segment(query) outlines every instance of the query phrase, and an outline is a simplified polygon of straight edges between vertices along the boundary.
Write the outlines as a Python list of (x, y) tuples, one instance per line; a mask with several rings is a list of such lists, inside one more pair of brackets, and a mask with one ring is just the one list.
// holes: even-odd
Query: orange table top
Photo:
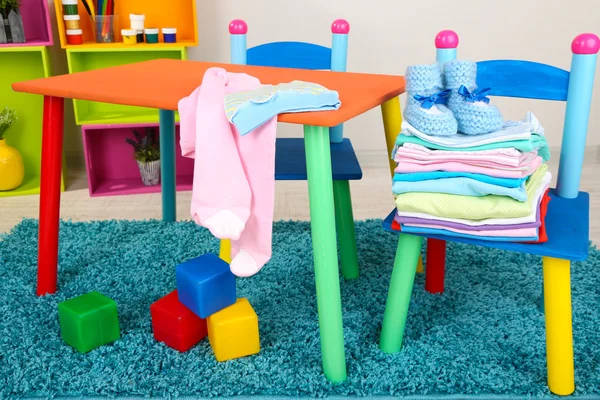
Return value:
[(221, 67), (230, 72), (244, 72), (257, 78), (264, 84), (276, 84), (298, 80), (318, 83), (332, 90), (338, 91), (342, 107), (334, 111), (327, 111), (280, 114), (278, 118), (279, 122), (331, 127), (347, 121), (399, 95), (404, 92), (405, 82), (402, 76), (308, 70), (251, 66), (205, 62), (160, 59), (114, 67), (15, 83), (12, 86), (15, 91), (50, 96), (170, 110), (177, 110), (178, 101), (189, 95), (201, 84), (204, 73), (209, 67)]

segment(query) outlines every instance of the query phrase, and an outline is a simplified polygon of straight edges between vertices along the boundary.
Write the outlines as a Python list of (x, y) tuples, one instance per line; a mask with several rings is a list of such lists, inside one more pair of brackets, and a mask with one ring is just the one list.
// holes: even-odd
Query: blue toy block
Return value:
[(214, 254), (208, 253), (177, 266), (176, 271), (176, 278), (179, 301), (195, 314), (201, 318), (205, 318), (235, 303), (236, 301), (236, 282), (235, 277), (230, 270), (229, 264)]

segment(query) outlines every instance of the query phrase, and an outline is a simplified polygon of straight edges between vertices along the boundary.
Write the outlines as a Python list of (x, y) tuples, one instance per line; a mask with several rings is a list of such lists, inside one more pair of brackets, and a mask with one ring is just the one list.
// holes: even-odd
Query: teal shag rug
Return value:
[[(544, 317), (538, 308), (541, 286), (541, 260), (536, 257), (452, 243), (448, 246), (446, 290), (442, 295), (431, 295), (424, 290), (424, 274), (416, 277), (402, 352), (391, 355), (382, 353), (377, 346), (397, 238), (381, 229), (381, 219), (356, 223), (361, 276), (358, 280), (341, 282), (348, 380), (340, 385), (329, 384), (322, 372), (309, 223), (275, 222), (272, 259), (256, 277), (237, 280), (238, 296), (248, 298), (259, 316), (261, 354), (218, 364), (206, 339), (184, 354), (153, 340), (149, 305), (175, 288), (175, 265), (207, 252), (218, 252), (218, 241), (194, 223), (110, 221), (83, 223), (62, 222), (60, 231), (59, 292), (54, 295), (36, 298), (37, 220), (25, 220), (0, 238), (0, 399), (31, 397), (217, 397), (246, 396), (338, 397), (487, 398), (553, 397), (546, 385)], [(572, 265), (572, 281), (576, 384), (575, 397), (600, 399), (600, 253), (592, 247), (588, 261)], [(94, 289), (117, 301), (122, 339), (86, 354), (79, 353), (61, 341), (56, 304)]]

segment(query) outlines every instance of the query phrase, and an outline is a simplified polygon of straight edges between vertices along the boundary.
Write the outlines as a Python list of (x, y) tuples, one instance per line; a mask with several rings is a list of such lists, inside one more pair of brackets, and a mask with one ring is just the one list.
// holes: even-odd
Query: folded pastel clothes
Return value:
[(439, 162), (461, 162), (473, 165), (493, 167), (517, 167), (522, 164), (529, 158), (537, 156), (537, 151), (525, 152), (521, 152), (513, 148), (503, 148), (490, 150), (476, 151), (463, 151), (433, 150), (421, 145), (407, 143), (397, 149), (394, 159), (397, 163), (403, 161), (417, 163), (422, 165), (431, 164)]
[(433, 220), (421, 218), (401, 217), (397, 212), (392, 223), (392, 229), (400, 232), (402, 223), (415, 225), (426, 227), (437, 224), (443, 227), (458, 229), (468, 232), (471, 231), (477, 231), (479, 232), (488, 230), (503, 231), (515, 229), (535, 228), (539, 228), (540, 238), (545, 231), (544, 226), (544, 221), (547, 213), (548, 205), (550, 201), (549, 190), (546, 189), (536, 209), (536, 221), (534, 222), (508, 225), (488, 225), (474, 226), (441, 220)]
[(508, 242), (519, 242), (538, 241), (538, 235), (523, 237), (499, 236), (482, 236), (459, 233), (443, 229), (435, 229), (416, 227), (402, 225), (401, 232), (408, 233), (426, 235), (439, 235), (455, 237), (489, 241)]
[(547, 209), (550, 198), (548, 194), (548, 190), (544, 193), (540, 203), (536, 209), (536, 214), (537, 222), (526, 224), (504, 225), (487, 225), (476, 227), (443, 221), (427, 220), (412, 218), (404, 218), (396, 216), (394, 220), (403, 226), (421, 227), (425, 228), (442, 229), (464, 234), (481, 236), (525, 237), (538, 235), (538, 228), (540, 228), (547, 212)]
[(430, 225), (406, 224), (402, 224), (403, 227), (409, 227), (429, 229), (444, 230), (450, 232), (473, 236), (484, 237), (489, 237), (493, 236), (500, 237), (537, 237), (538, 232), (538, 228), (526, 228), (506, 230), (489, 230), (475, 231), (463, 230), (440, 225)]
[(540, 135), (544, 135), (544, 129), (539, 122), (533, 113), (527, 112), (526, 117), (520, 121), (505, 121), (502, 129), (489, 133), (477, 135), (472, 135), (458, 134), (450, 136), (431, 136), (418, 130), (407, 121), (403, 121), (401, 125), (401, 133), (416, 136), (427, 142), (449, 147), (470, 147), (515, 140), (525, 140), (530, 139), (532, 133)]
[(510, 197), (518, 201), (523, 202), (527, 200), (527, 195), (524, 182), (521, 187), (515, 188), (509, 188), (502, 186), (495, 185), (468, 178), (449, 178), (445, 179), (440, 179), (415, 182), (393, 182), (392, 189), (393, 194), (398, 195), (406, 193), (420, 192), (427, 193), (443, 193), (466, 196), (476, 196), (478, 197), (491, 195), (506, 196)]
[[(523, 217), (535, 217), (535, 208), (538, 204), (538, 200), (543, 194), (545, 185), (549, 184), (551, 175), (546, 164), (542, 164), (531, 176), (524, 185), (527, 195), (527, 201), (521, 202), (505, 196), (492, 195), (480, 197), (476, 197), (442, 193), (428, 193), (416, 192), (397, 195), (395, 201), (398, 212), (402, 215), (419, 217), (425, 215), (435, 218), (449, 218), (467, 220), (502, 219), (509, 219)], [(409, 213), (414, 215), (405, 215)]]
[(500, 231), (518, 229), (537, 228), (541, 226), (541, 215), (545, 213), (544, 207), (546, 207), (549, 200), (549, 196), (543, 195), (536, 207), (536, 218), (534, 222), (527, 222), (523, 223), (499, 225), (497, 224), (479, 225), (475, 226), (464, 223), (460, 223), (443, 220), (409, 217), (402, 217), (397, 212), (393, 220), (399, 224), (403, 224), (415, 226), (432, 227), (435, 225), (465, 231), (479, 232), (488, 230), (493, 231)]
[(543, 162), (542, 157), (527, 152), (527, 157), (520, 166), (509, 169), (505, 168), (490, 167), (473, 165), (461, 162), (441, 162), (428, 165), (424, 165), (403, 161), (398, 164), (393, 172), (400, 173), (425, 172), (438, 171), (463, 172), (475, 173), (504, 178), (521, 178), (529, 176), (539, 169)]
[(224, 99), (225, 112), (228, 120), (235, 125), (240, 135), (245, 135), (265, 123), (278, 114), (315, 111), (337, 110), (341, 104), (337, 91), (330, 90), (316, 83), (300, 81), (294, 81), (275, 85), (265, 85), (253, 90), (238, 91), (227, 94)]
[(539, 155), (544, 161), (548, 161), (550, 157), (550, 151), (546, 140), (543, 135), (533, 134), (527, 139), (512, 140), (504, 141), (481, 145), (471, 146), (466, 143), (464, 147), (456, 146), (447, 146), (429, 142), (418, 137), (402, 133), (397, 136), (394, 148), (390, 158), (393, 158), (398, 148), (406, 143), (412, 143), (424, 146), (430, 149), (446, 150), (453, 151), (457, 150), (464, 151), (478, 151), (505, 148), (512, 148), (524, 152), (529, 152), (533, 150), (537, 150)]
[[(543, 243), (548, 240), (545, 223), (545, 219), (547, 214), (548, 204), (551, 200), (547, 189), (543, 196), (543, 200), (538, 208), (538, 220), (540, 221), (538, 230), (534, 228), (529, 232), (525, 232), (525, 230), (520, 228), (513, 230), (506, 230), (494, 231), (500, 238), (512, 238), (512, 240), (501, 240), (503, 241), (527, 243)], [(442, 225), (439, 227), (430, 226), (440, 232), (435, 234), (442, 234), (448, 236), (454, 236), (448, 232), (460, 233), (464, 234), (460, 237), (464, 237), (481, 240), (489, 240), (489, 233), (492, 232), (483, 230), (478, 232), (468, 231), (464, 231), (460, 232)], [(409, 224), (404, 224), (400, 225), (395, 219), (392, 225), (392, 229), (407, 233), (411, 230)], [(528, 234), (531, 233), (536, 239), (530, 240), (522, 239), (527, 236), (517, 236), (521, 234)]]
[(527, 177), (519, 178), (502, 178), (481, 174), (476, 174), (465, 172), (431, 171), (433, 172), (401, 173), (395, 173), (393, 177), (393, 182), (413, 182), (433, 180), (440, 180), (450, 178), (464, 177), (493, 185), (502, 186), (509, 188), (518, 188), (526, 181)]

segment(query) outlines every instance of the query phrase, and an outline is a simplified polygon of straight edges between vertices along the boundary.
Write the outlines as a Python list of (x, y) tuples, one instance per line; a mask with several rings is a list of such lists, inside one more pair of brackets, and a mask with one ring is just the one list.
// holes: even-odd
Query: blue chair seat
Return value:
[[(478, 240), (441, 235), (416, 235), (447, 241), (451, 241), (525, 253), (534, 255), (551, 257), (573, 261), (585, 261), (588, 255), (589, 243), (589, 194), (581, 191), (576, 199), (567, 199), (556, 196), (555, 189), (551, 189), (549, 193), (551, 199), (549, 203), (545, 222), (548, 241), (540, 244), (528, 244), (508, 242), (499, 242)], [(394, 209), (383, 222), (384, 229), (390, 232), (399, 233), (391, 228), (396, 210)]]
[[(304, 138), (277, 138), (276, 143), (275, 180), (307, 180), (307, 173), (305, 151)], [(346, 138), (340, 143), (331, 143), (331, 153), (333, 180), (360, 180), (362, 177), (362, 171), (350, 140)]]

